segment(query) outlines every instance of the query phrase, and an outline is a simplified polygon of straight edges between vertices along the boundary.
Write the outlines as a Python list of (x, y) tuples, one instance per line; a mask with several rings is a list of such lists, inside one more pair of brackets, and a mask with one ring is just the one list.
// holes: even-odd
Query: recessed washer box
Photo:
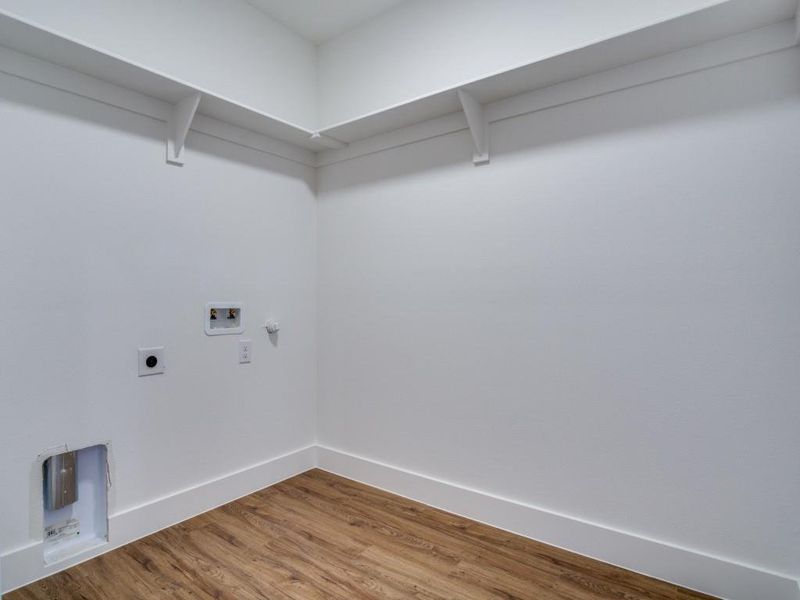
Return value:
[(205, 333), (210, 336), (215, 335), (241, 334), (244, 330), (242, 316), (242, 302), (211, 302), (206, 304), (205, 315)]
[[(108, 542), (108, 497), (109, 476), (108, 447), (105, 443), (73, 450), (64, 447), (60, 452), (41, 454), (38, 462), (42, 476), (41, 505), (42, 515), (42, 549), (45, 565), (54, 564), (71, 557), (79, 556)], [(69, 498), (64, 502), (54, 500), (50, 494), (65, 492)], [(54, 469), (66, 469), (69, 481), (65, 482)]]

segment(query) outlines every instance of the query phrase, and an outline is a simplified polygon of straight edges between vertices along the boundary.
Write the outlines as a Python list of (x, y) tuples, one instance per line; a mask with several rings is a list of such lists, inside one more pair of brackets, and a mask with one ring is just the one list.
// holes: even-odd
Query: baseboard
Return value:
[(3, 575), (1, 592), (8, 592), (153, 533), (311, 469), (316, 465), (316, 446), (312, 445), (153, 500), (141, 505), (119, 511), (109, 517), (109, 541), (77, 556), (45, 566), (43, 555), (43, 543), (38, 541), (0, 556), (0, 565)]
[(727, 560), (606, 527), (399, 468), (330, 448), (312, 445), (131, 508), (119, 511), (109, 517), (109, 542), (75, 557), (49, 565), (44, 564), (42, 541), (37, 541), (0, 556), (3, 592), (8, 592), (207, 511), (316, 467), (484, 523), (634, 571), (729, 600), (800, 600), (800, 585), (793, 579)]
[(420, 474), (330, 448), (320, 446), (317, 450), (319, 468), (429, 505), (533, 539), (688, 588), (730, 600), (798, 600), (800, 589), (796, 580), (749, 566), (599, 525)]

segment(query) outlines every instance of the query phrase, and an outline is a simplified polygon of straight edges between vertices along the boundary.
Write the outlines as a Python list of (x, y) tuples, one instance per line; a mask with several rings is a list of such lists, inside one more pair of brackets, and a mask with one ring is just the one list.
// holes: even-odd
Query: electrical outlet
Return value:
[(239, 340), (239, 363), (242, 364), (251, 362), (251, 340)]
[(151, 348), (140, 348), (138, 351), (138, 373), (139, 377), (165, 373), (164, 355), (164, 347), (153, 347)]

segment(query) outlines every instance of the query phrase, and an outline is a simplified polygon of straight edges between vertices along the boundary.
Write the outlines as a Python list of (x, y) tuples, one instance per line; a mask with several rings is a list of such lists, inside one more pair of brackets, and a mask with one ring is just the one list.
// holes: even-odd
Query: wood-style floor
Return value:
[(5, 600), (75, 599), (90, 600), (162, 599), (313, 600), (399, 599), (506, 600), (697, 600), (708, 597), (489, 527), (316, 469), (212, 511), (6, 595)]

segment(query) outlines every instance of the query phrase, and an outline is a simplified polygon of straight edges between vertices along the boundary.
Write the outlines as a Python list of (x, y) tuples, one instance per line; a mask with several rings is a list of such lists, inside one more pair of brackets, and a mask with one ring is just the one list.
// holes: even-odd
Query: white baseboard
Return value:
[(42, 541), (37, 541), (0, 556), (0, 570), (3, 574), (1, 591), (8, 592), (207, 511), (316, 467), (456, 514), (637, 572), (730, 600), (800, 600), (800, 585), (793, 579), (720, 558), (609, 528), (519, 502), (430, 477), (326, 447), (312, 445), (137, 506), (119, 511), (109, 517), (109, 542), (72, 558), (48, 565), (44, 563)]
[(329, 448), (320, 446), (317, 451), (319, 468), (426, 504), (530, 538), (685, 587), (730, 600), (800, 600), (800, 588), (795, 580), (720, 558), (609, 528), (565, 515), (557, 514), (531, 505), (486, 493)]
[(153, 500), (141, 505), (119, 511), (109, 517), (109, 541), (71, 558), (48, 565), (44, 564), (43, 541), (38, 541), (4, 554), (0, 559), (3, 574), (2, 591), (8, 592), (153, 533), (311, 469), (316, 465), (316, 446), (312, 445), (174, 493)]

